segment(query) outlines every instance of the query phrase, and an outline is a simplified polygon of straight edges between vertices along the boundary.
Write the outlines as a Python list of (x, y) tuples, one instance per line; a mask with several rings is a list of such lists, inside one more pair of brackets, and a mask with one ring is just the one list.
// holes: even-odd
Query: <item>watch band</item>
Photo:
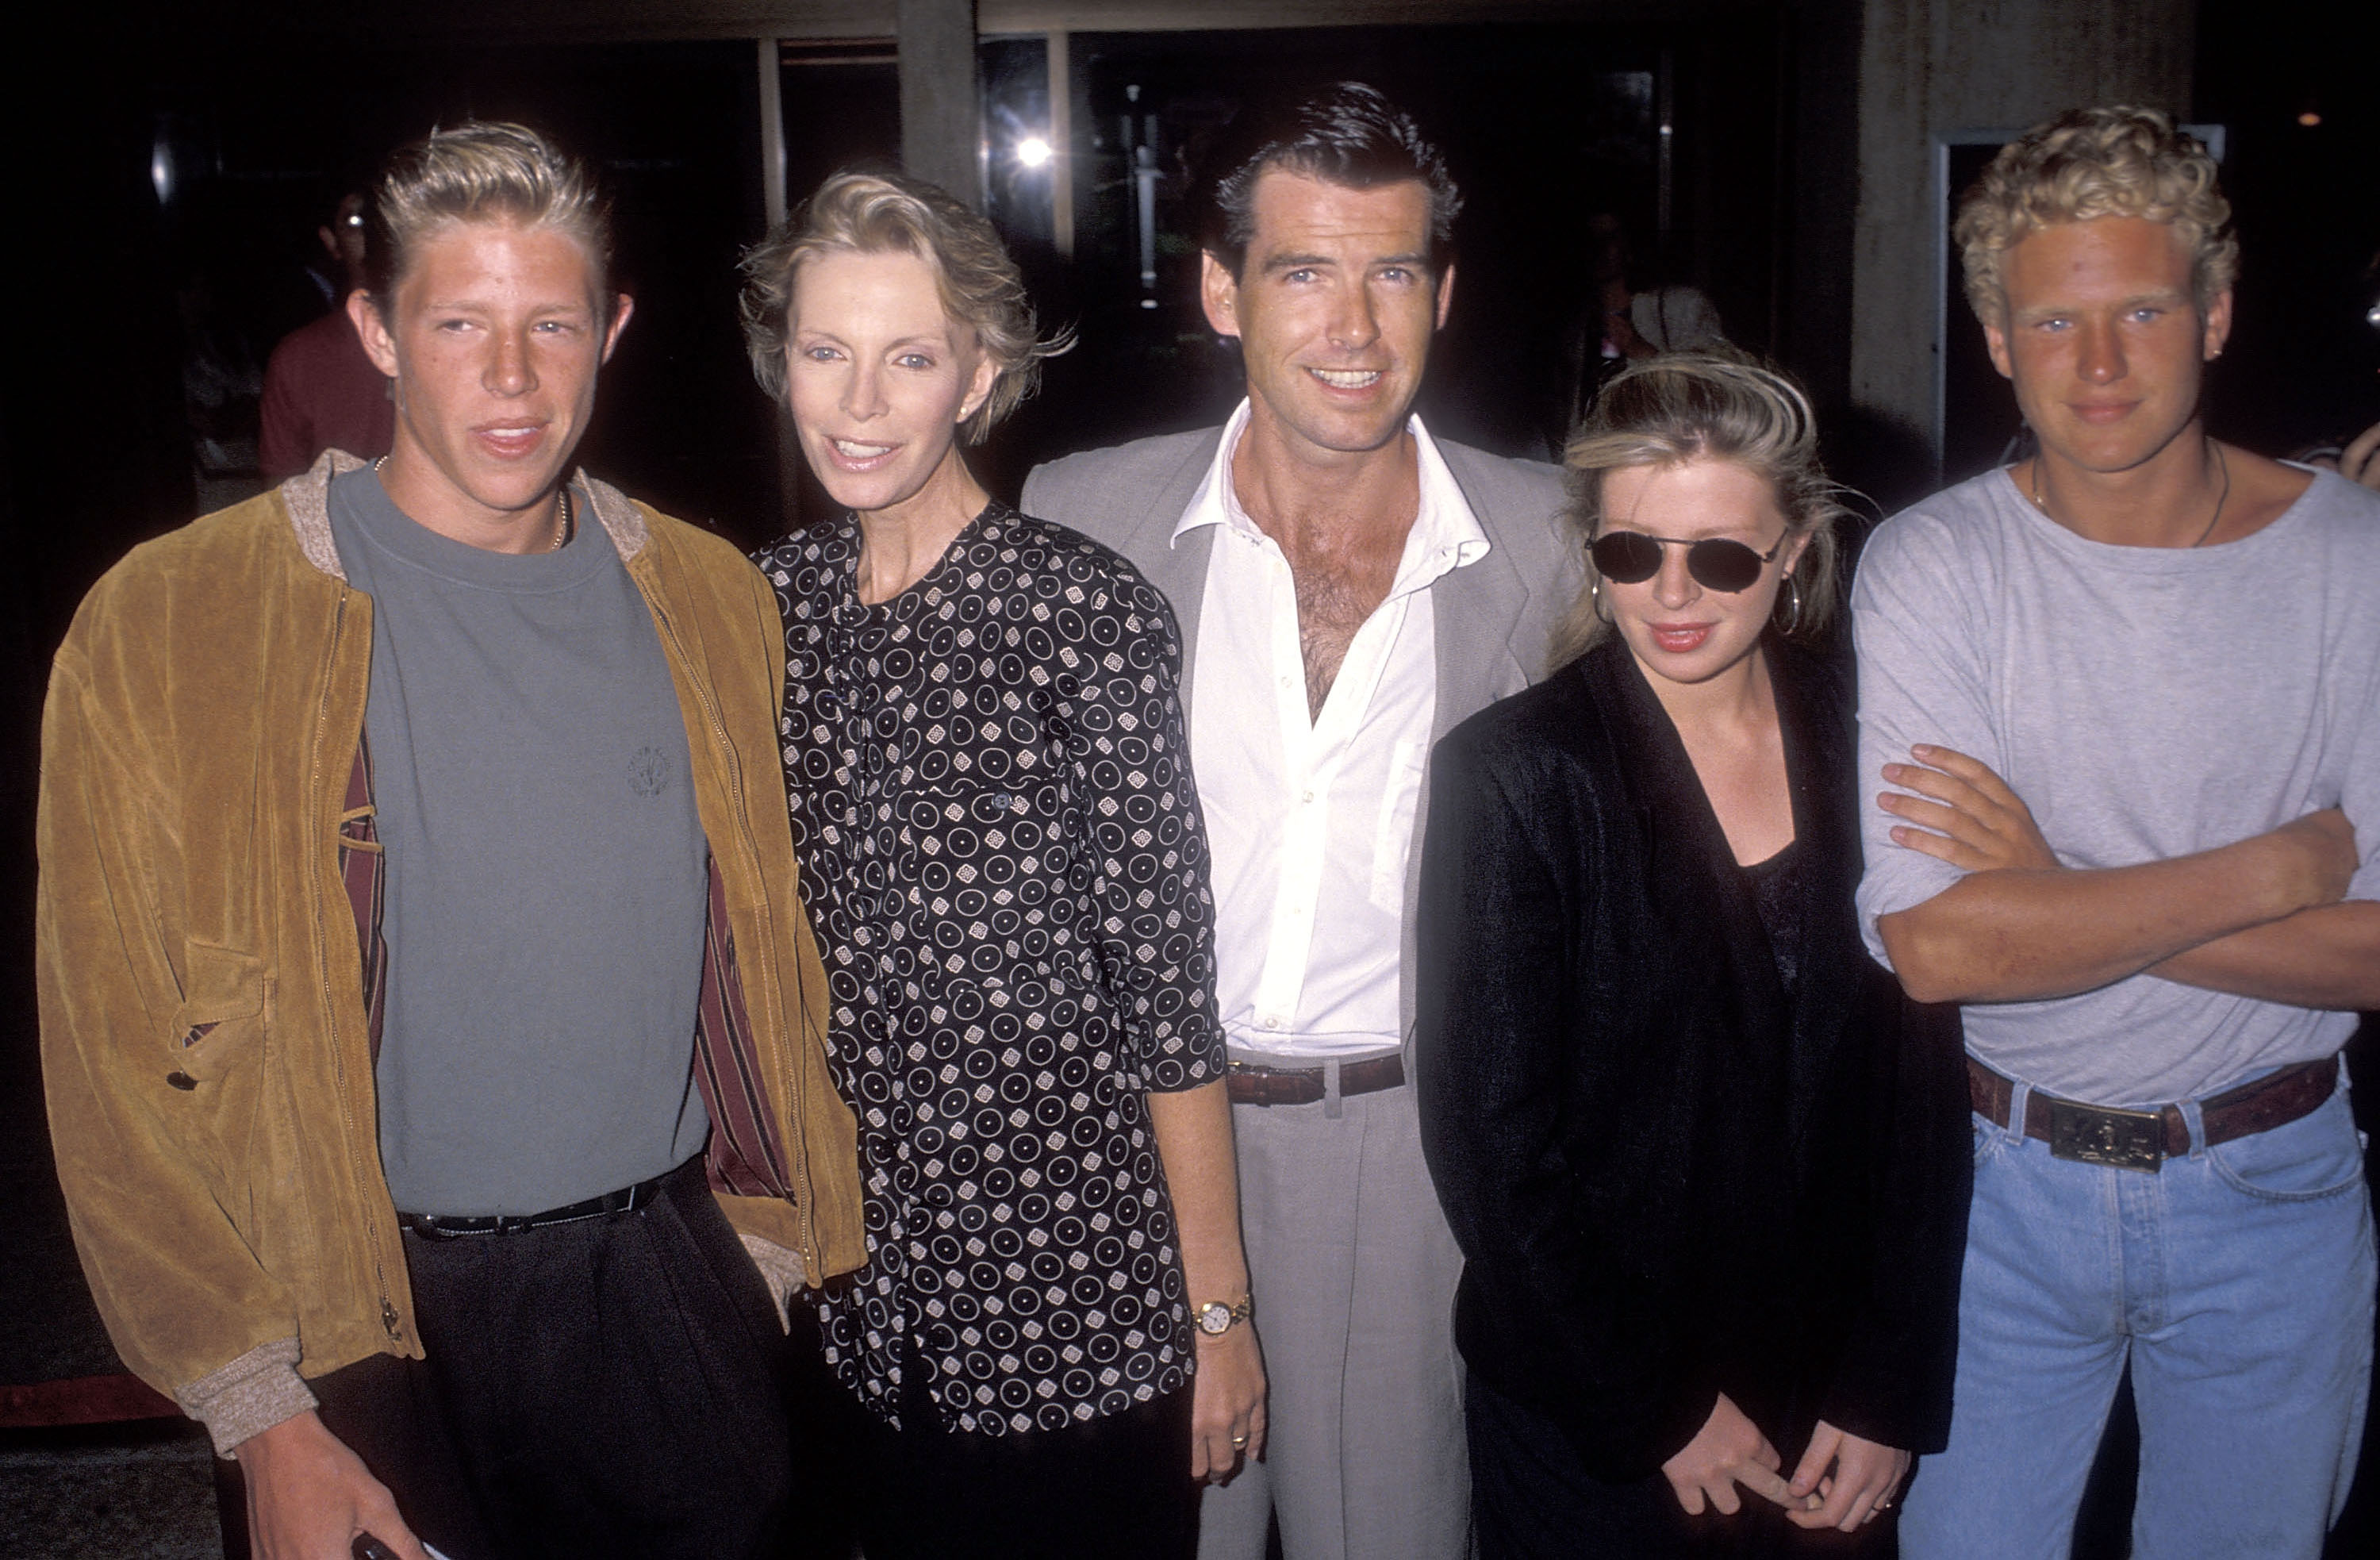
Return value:
[[(1207, 1302), (1194, 1309), (1194, 1322), (1202, 1335), (1208, 1336), (1222, 1336), (1233, 1325), (1245, 1321), (1252, 1315), (1253, 1295), (1244, 1293), (1235, 1303), (1218, 1300)], [(1222, 1313), (1220, 1324), (1210, 1324), (1210, 1319), (1219, 1311)]]

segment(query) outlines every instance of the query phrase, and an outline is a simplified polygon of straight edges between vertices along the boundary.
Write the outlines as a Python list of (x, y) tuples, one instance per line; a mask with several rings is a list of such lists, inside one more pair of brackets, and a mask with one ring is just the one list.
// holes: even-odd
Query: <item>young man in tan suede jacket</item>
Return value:
[(400, 151), (375, 192), (374, 275), (347, 306), (368, 354), (395, 382), (395, 450), (372, 469), (336, 452), (274, 492), (135, 550), (87, 599), (56, 660), (44, 726), (39, 957), (45, 1077), (62, 1177), (91, 1288), (126, 1362), (184, 1406), (244, 1468), (256, 1553), (269, 1560), (342, 1560), (366, 1533), (397, 1556), (777, 1554), (795, 1536), (779, 1313), (790, 1290), (864, 1261), (852, 1121), (826, 1071), (824, 976), (800, 900), (775, 746), (783, 656), (770, 588), (731, 546), (570, 471), (597, 377), (631, 310), (607, 285), (608, 220), (584, 168), (518, 126), (465, 124)]

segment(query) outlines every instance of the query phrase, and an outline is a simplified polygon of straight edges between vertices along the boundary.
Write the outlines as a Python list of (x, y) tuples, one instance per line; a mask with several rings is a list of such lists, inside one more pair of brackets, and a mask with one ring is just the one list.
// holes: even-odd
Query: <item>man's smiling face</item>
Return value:
[(1380, 448), (1400, 433), (1421, 381), (1432, 334), (1444, 320), (1453, 273), (1434, 273), (1429, 255), (1430, 192), (1418, 178), (1357, 189), (1276, 168), (1259, 175), (1252, 195), (1253, 232), (1238, 280), (1209, 252), (1203, 261), (1202, 293), (1208, 320), (1219, 333), (1241, 338), (1253, 418), (1269, 424), (1276, 437), (1313, 452), (1354, 453)]

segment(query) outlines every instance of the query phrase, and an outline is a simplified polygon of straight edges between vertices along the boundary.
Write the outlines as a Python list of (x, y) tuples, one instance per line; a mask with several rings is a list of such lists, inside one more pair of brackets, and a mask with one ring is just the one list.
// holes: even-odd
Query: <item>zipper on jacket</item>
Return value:
[[(670, 640), (680, 664), (688, 668), (688, 680), (710, 723), (715, 744), (727, 761), (731, 805), (749, 859), (758, 867), (759, 852), (752, 832), (737, 753), (703, 679), (691, 674), (693, 665), (665, 606), (655, 599), (650, 603), (654, 616)], [(792, 1151), (798, 1164), (787, 1167), (800, 1187), (796, 1213), (806, 1265), (816, 1251), (821, 1270), (826, 1265), (814, 1231), (812, 1207), (816, 1197), (809, 1175), (806, 1115), (791, 1072), (796, 1066), (797, 1039), (785, 1045), (787, 1076), (778, 1083), (784, 1090), (783, 1115), (792, 1123), (795, 1138)], [(768, 945), (764, 954), (773, 968), (776, 956), (771, 903), (764, 885), (759, 900), (764, 937)], [(785, 1006), (786, 994), (782, 978), (775, 983), (781, 1010)]]
[[(336, 1018), (336, 1008), (329, 970), (327, 939), (317, 936), (317, 954), (325, 1024), (331, 1030), (331, 1054), (342, 1124), (351, 1152), (351, 1174), (355, 1169), (352, 1152), (358, 1132)], [(335, 610), (312, 757), (310, 801), (319, 807), (322, 793), (322, 748), (328, 723), (328, 714), (349, 591), (343, 585)], [(370, 1197), (362, 1199), (367, 1245), (370, 1249), (383, 1331), (392, 1342), (402, 1342), (399, 1315), (390, 1298), (380, 1246), (377, 1221)], [(320, 872), (309, 871), (314, 920), (318, 930), (325, 924)]]

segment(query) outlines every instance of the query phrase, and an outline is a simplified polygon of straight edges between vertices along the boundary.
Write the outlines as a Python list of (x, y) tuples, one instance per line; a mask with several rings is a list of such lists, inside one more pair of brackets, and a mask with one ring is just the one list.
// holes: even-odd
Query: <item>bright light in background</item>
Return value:
[(2300, 114), (2297, 117), (2297, 123), (2303, 128), (2316, 128), (2322, 123), (2322, 116), (2317, 112), (2310, 110)]
[(1019, 142), (1016, 152), (1019, 161), (1027, 168), (1038, 168), (1048, 164), (1053, 155), (1052, 149), (1047, 140), (1038, 137), (1029, 137)]

